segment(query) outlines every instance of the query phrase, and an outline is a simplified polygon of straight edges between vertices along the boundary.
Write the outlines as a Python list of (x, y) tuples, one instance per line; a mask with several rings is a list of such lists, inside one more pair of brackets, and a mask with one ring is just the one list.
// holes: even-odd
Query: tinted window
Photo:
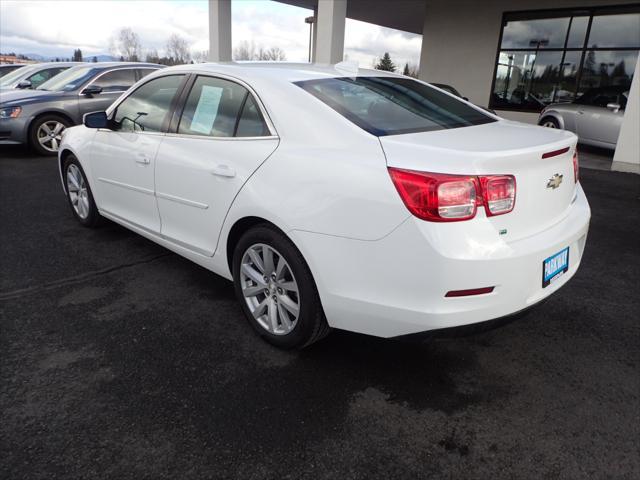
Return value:
[(638, 51), (629, 50), (625, 51), (597, 50), (591, 50), (586, 52), (582, 71), (580, 90), (582, 92), (592, 88), (611, 86), (619, 86), (629, 88), (631, 83), (638, 57)]
[(322, 101), (348, 119), (368, 132), (378, 136), (454, 128), (477, 125), (495, 121), (490, 117), (454, 98), (433, 88), (411, 79), (387, 77), (358, 77), (354, 78), (334, 78), (305, 81), (295, 83)]
[(42, 84), (38, 89), (52, 91), (72, 91), (77, 89), (99, 73), (101, 69), (96, 67), (88, 66), (78, 66), (70, 68)]
[(585, 16), (579, 17), (573, 17), (570, 27), (567, 43), (567, 48), (582, 48), (584, 45), (585, 37), (589, 21), (589, 17)]
[(269, 131), (263, 119), (261, 112), (252, 95), (249, 95), (246, 101), (241, 114), (236, 131), (236, 137), (250, 137), (265, 136), (269, 135)]
[(135, 69), (121, 69), (108, 72), (96, 79), (93, 85), (102, 87), (103, 92), (118, 91), (122, 91), (126, 90), (134, 84), (136, 80), (135, 75)]
[(149, 74), (155, 71), (155, 69), (148, 68), (144, 68), (142, 69), (137, 69), (138, 79), (142, 79), (143, 78)]
[(569, 23), (569, 18), (549, 18), (543, 19), (508, 21), (504, 27), (501, 48), (563, 48)]
[(182, 134), (203, 135), (218, 137), (230, 137), (234, 136), (238, 116), (248, 92), (245, 88), (234, 82), (216, 78), (201, 76), (196, 79), (190, 92), (179, 123), (178, 132)]
[(640, 47), (640, 10), (637, 6), (604, 8), (583, 8), (572, 10), (558, 11), (556, 18), (540, 18), (547, 14), (539, 11), (506, 13), (496, 68), (493, 89), (489, 106), (496, 109), (510, 109), (539, 112), (550, 103), (572, 102), (590, 89), (611, 86), (628, 87), (631, 83)]
[(632, 47), (636, 48), (640, 47), (640, 12), (633, 14), (605, 15), (594, 16), (589, 39), (589, 47), (619, 47)]
[(36, 88), (42, 84), (46, 81), (55, 76), (67, 68), (65, 67), (57, 67), (59, 68), (54, 68), (41, 71), (27, 78), (30, 82), (31, 80), (32, 88)]
[(180, 75), (172, 75), (152, 80), (138, 88), (125, 99), (117, 108), (114, 118), (116, 130), (156, 132), (161, 131), (163, 123), (170, 109), (171, 103), (184, 76)]

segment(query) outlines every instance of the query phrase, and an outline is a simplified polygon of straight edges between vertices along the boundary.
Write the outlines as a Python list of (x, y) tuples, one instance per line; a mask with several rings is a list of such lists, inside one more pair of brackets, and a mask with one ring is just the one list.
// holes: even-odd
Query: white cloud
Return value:
[[(62, 0), (1, 0), (0, 5), (0, 51), (60, 56), (70, 56), (75, 48), (81, 48), (86, 56), (108, 52), (110, 38), (119, 28), (130, 27), (138, 33), (145, 49), (155, 49), (162, 53), (169, 36), (175, 32), (190, 41), (193, 52), (208, 50), (208, 0), (98, 0), (84, 1)], [(264, 0), (233, 0), (232, 35), (234, 46), (243, 40), (254, 41), (256, 45), (266, 47), (277, 46), (283, 49), (289, 61), (307, 61), (309, 28), (303, 21), (312, 11)], [(368, 68), (374, 59), (388, 51), (400, 67), (406, 62), (417, 64), (420, 50), (420, 36), (355, 21), (347, 20), (345, 40), (345, 54), (352, 60), (356, 60)]]

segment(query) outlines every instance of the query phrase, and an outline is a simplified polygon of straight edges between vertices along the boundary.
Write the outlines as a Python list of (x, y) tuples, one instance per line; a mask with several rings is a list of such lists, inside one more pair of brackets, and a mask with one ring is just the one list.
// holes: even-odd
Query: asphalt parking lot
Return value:
[(32, 157), (19, 148), (0, 147), (0, 478), (86, 478), (97, 479), (154, 478), (455, 478), (576, 478), (640, 478), (640, 247), (640, 185), (639, 176), (584, 169), (580, 175), (594, 214), (582, 268), (561, 292), (522, 318), (499, 329), (469, 337), (421, 342), (390, 341), (340, 331), (301, 353), (278, 352), (257, 338), (243, 318), (229, 282), (112, 223), (94, 231), (80, 227), (73, 219), (60, 189), (55, 159)]

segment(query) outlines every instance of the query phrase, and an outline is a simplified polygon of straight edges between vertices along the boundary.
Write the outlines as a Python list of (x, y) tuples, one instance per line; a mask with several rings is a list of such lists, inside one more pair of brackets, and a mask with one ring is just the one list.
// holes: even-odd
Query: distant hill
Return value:
[[(24, 55), (29, 58), (41, 62), (48, 62), (53, 61), (57, 58), (61, 61), (71, 57), (51, 56), (46, 56), (34, 53), (25, 53)], [(94, 56), (97, 58), (98, 62), (105, 62), (116, 61), (119, 59), (111, 55), (105, 54), (99, 54), (97, 55), (88, 55), (84, 57), (84, 61), (91, 62)]]

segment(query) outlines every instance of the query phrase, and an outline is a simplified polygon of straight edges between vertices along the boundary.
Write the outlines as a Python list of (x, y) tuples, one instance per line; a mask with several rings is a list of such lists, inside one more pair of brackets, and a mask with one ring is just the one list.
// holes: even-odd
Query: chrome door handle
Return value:
[(218, 165), (214, 167), (213, 168), (210, 172), (212, 175), (231, 178), (235, 177), (236, 173), (235, 170), (228, 166), (229, 165)]
[(140, 164), (146, 165), (150, 164), (150, 160), (147, 156), (143, 154), (139, 154), (135, 161)]
[(585, 114), (584, 113), (584, 111), (582, 111), (578, 110), (577, 113), (581, 115)]

